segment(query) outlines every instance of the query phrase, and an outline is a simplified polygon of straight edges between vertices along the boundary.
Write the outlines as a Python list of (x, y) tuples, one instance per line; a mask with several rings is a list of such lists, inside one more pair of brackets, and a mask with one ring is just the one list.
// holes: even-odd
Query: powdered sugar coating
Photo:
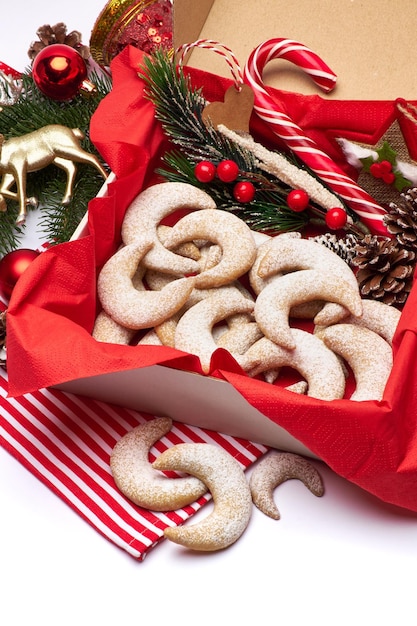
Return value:
[(380, 336), (367, 328), (352, 324), (340, 323), (318, 331), (318, 335), (329, 348), (344, 358), (351, 368), (356, 382), (356, 389), (349, 399), (355, 401), (374, 400), (378, 401), (382, 399), (387, 381), (392, 369), (393, 357), (391, 346)]
[(108, 315), (105, 311), (101, 311), (96, 318), (92, 334), (93, 338), (97, 340), (97, 341), (122, 345), (128, 345), (134, 336), (136, 331), (125, 327), (119, 324)]
[(237, 291), (231, 291), (225, 290), (214, 294), (202, 300), (186, 311), (178, 321), (175, 333), (175, 347), (180, 350), (197, 355), (200, 359), (203, 371), (208, 374), (212, 354), (217, 349), (217, 345), (212, 334), (212, 329), (215, 324), (237, 313), (251, 313), (254, 308), (254, 302), (246, 298)]
[(401, 316), (401, 311), (380, 301), (364, 299), (362, 304), (363, 306), (363, 312), (361, 316), (356, 316), (350, 315), (342, 322), (355, 324), (365, 327), (377, 333), (391, 345), (392, 345), (393, 338)]
[(250, 486), (253, 502), (258, 509), (271, 518), (278, 520), (280, 519), (280, 513), (274, 501), (274, 489), (285, 481), (292, 479), (298, 479), (317, 497), (323, 496), (324, 488), (320, 474), (311, 462), (297, 454), (275, 451), (271, 451), (261, 459), (254, 468), (250, 478)]
[(202, 271), (196, 278), (196, 288), (208, 288), (217, 287), (232, 282), (248, 271), (254, 262), (256, 255), (256, 245), (251, 231), (247, 224), (233, 214), (225, 211), (211, 211), (203, 210), (186, 215), (175, 224), (167, 238), (165, 244), (169, 248), (173, 248), (186, 241), (202, 239), (206, 239), (221, 246), (222, 255), (220, 261), (214, 266)]
[[(259, 277), (264, 280), (293, 271), (309, 269), (314, 269), (326, 276), (331, 275), (351, 285), (353, 289), (358, 290), (357, 280), (353, 272), (347, 263), (333, 251), (320, 243), (313, 240), (279, 235), (272, 240), (265, 250), (265, 254), (259, 259), (257, 270)], [(316, 315), (316, 321), (325, 320), (335, 322), (345, 317), (348, 313), (341, 305), (331, 302), (325, 304), (322, 311)]]
[(255, 318), (263, 333), (273, 342), (290, 349), (295, 349), (295, 343), (289, 323), (289, 317), (292, 307), (303, 302), (314, 300), (324, 300), (340, 304), (355, 315), (360, 315), (362, 311), (362, 303), (358, 289), (338, 277), (331, 274), (325, 275), (315, 270), (301, 270), (281, 276), (262, 290), (258, 296), (255, 305)]
[(132, 281), (140, 262), (152, 245), (143, 240), (123, 247), (114, 254), (103, 267), (99, 275), (97, 285), (99, 299), (106, 313), (119, 324), (127, 328), (136, 329), (151, 328), (172, 315), (182, 307), (194, 287), (194, 277), (180, 278), (169, 283), (161, 291), (140, 290), (136, 288)]
[(110, 465), (114, 480), (120, 491), (133, 502), (141, 507), (156, 511), (167, 511), (179, 509), (195, 501), (207, 491), (206, 487), (201, 481), (194, 477), (169, 478), (154, 469), (149, 461), (149, 451), (155, 442), (168, 433), (172, 426), (172, 420), (167, 417), (160, 417), (139, 425), (120, 439), (115, 446), (111, 454)]
[(287, 366), (297, 370), (308, 383), (307, 395), (324, 400), (331, 400), (343, 398), (345, 390), (345, 376), (338, 358), (318, 337), (300, 329), (294, 328), (292, 334), (295, 344), (294, 349), (282, 348), (265, 337), (260, 339), (255, 343), (240, 357), (236, 357), (243, 369), (253, 376), (271, 370)]
[(243, 354), (257, 341), (263, 336), (262, 332), (256, 322), (248, 321), (233, 325), (220, 335), (216, 341), (218, 347), (224, 348), (234, 355)]
[(200, 522), (190, 525), (165, 529), (165, 536), (172, 541), (194, 550), (207, 551), (221, 550), (233, 544), (244, 532), (250, 520), (252, 509), (252, 502), (250, 490), (243, 471), (238, 462), (224, 449), (214, 445), (203, 443), (183, 443), (170, 448), (157, 458), (152, 467), (162, 470), (174, 470), (186, 472), (200, 479), (212, 494), (214, 505), (213, 511), (204, 519)]
[(141, 192), (133, 201), (126, 212), (122, 226), (121, 236), (125, 245), (131, 244), (139, 237), (145, 236), (153, 242), (153, 246), (147, 255), (145, 263), (148, 268), (164, 270), (168, 273), (182, 275), (200, 271), (198, 261), (184, 257), (169, 250), (163, 245), (158, 236), (158, 226), (164, 218), (180, 209), (189, 209), (194, 211), (203, 210), (216, 210), (216, 205), (214, 201), (208, 194), (194, 186), (187, 183), (166, 182), (154, 185)]

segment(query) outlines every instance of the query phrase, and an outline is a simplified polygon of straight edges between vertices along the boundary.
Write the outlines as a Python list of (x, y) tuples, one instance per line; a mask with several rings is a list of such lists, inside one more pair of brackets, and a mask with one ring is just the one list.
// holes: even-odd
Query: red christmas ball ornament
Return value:
[(217, 175), (219, 179), (223, 182), (228, 183), (235, 181), (239, 173), (239, 167), (235, 161), (231, 160), (222, 160), (217, 166)]
[(330, 209), (326, 212), (325, 219), (326, 224), (330, 230), (337, 230), (342, 228), (346, 225), (347, 219), (347, 213), (343, 208), (339, 207), (335, 207)]
[(255, 188), (253, 184), (249, 181), (242, 181), (235, 184), (233, 191), (233, 195), (236, 200), (241, 203), (249, 203), (254, 199), (255, 195)]
[(8, 253), (0, 260), (0, 295), (5, 301), (9, 301), (13, 290), (17, 282), (27, 268), (40, 253), (35, 250), (22, 248)]
[(35, 58), (32, 67), (32, 76), (36, 85), (43, 94), (52, 99), (58, 101), (62, 101), (69, 100), (77, 95), (87, 77), (87, 69), (85, 61), (75, 49), (65, 44), (52, 44), (42, 49)]
[(212, 182), (216, 175), (216, 166), (209, 161), (202, 161), (197, 163), (194, 169), (194, 173), (198, 181), (204, 183)]
[(309, 197), (306, 191), (299, 189), (294, 189), (289, 192), (287, 196), (287, 202), (288, 206), (292, 211), (297, 212), (301, 212), (305, 210), (308, 206), (309, 202)]

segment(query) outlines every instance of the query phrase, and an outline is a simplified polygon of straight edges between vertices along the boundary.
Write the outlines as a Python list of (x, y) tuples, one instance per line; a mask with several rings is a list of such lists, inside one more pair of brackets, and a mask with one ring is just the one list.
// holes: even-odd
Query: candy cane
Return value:
[(254, 110), (261, 119), (267, 123), (273, 132), (277, 136), (331, 189), (343, 199), (346, 203), (375, 234), (387, 234), (383, 219), (385, 211), (375, 200), (341, 170), (339, 166), (326, 154), (320, 150), (314, 141), (284, 112), (277, 109), (277, 103), (268, 91), (263, 81), (262, 74), (266, 64), (271, 60), (281, 58), (290, 61), (305, 71), (322, 90), (329, 92), (335, 87), (336, 76), (321, 58), (304, 45), (290, 39), (274, 38), (263, 43), (252, 52), (244, 68), (244, 81), (253, 88), (255, 95)]
[(197, 47), (210, 50), (222, 56), (228, 65), (232, 74), (234, 80), (235, 88), (239, 91), (241, 90), (243, 82), (243, 73), (237, 58), (231, 49), (224, 45), (214, 40), (208, 39), (199, 39), (191, 43), (184, 44), (176, 49), (175, 54), (180, 54), (178, 62), (180, 68), (183, 64), (185, 57), (191, 49)]

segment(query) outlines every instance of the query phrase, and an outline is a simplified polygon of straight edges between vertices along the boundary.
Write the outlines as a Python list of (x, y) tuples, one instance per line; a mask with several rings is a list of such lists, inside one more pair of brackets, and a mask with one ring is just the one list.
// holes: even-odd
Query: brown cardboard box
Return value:
[[(193, 41), (199, 37), (213, 39), (231, 48), (243, 66), (254, 47), (271, 38), (278, 37), (293, 39), (307, 46), (321, 57), (338, 76), (337, 88), (328, 97), (342, 99), (394, 99), (398, 97), (416, 99), (416, 88), (411, 78), (417, 53), (417, 38), (410, 22), (416, 15), (416, 5), (414, 0), (312, 0), (258, 0), (254, 2), (238, 0), (174, 0), (174, 32), (176, 45)], [(266, 83), (283, 89), (305, 93), (317, 93), (317, 88), (305, 74), (286, 61), (276, 60), (269, 64), (263, 77)], [(227, 66), (220, 56), (204, 50), (195, 50), (189, 60), (189, 64), (220, 75), (229, 76)]]
[[(201, 37), (210, 38), (225, 44), (233, 50), (243, 65), (252, 48), (272, 37), (287, 37), (300, 41), (320, 55), (339, 76), (338, 86), (331, 97), (350, 99), (389, 99), (414, 96), (407, 72), (413, 58), (417, 58), (417, 42), (412, 29), (407, 28), (409, 17), (414, 11), (414, 0), (402, 0), (398, 4), (389, 1), (323, 0), (285, 2), (278, 0), (259, 0), (255, 3), (238, 0), (174, 0), (175, 44), (189, 43)], [(61, 389), (159, 415), (169, 414), (173, 419), (296, 452), (310, 454), (309, 450), (285, 431), (247, 403), (231, 385), (223, 381), (159, 366), (71, 381), (62, 385)], [(312, 93), (318, 90), (303, 73), (286, 61), (274, 61), (264, 76), (265, 82), (290, 90)], [(190, 64), (220, 75), (230, 76), (223, 58), (206, 50), (195, 49), (187, 60)], [(80, 237), (87, 231), (85, 220), (73, 236)]]

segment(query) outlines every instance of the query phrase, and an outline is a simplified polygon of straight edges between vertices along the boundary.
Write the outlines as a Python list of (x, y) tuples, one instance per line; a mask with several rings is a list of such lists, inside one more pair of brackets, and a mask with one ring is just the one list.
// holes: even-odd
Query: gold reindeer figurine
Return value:
[[(28, 204), (37, 206), (36, 198), (26, 196), (26, 177), (28, 173), (40, 170), (53, 163), (67, 173), (67, 180), (65, 194), (62, 200), (62, 205), (67, 205), (71, 200), (76, 170), (75, 163), (85, 163), (94, 166), (106, 180), (107, 173), (94, 155), (87, 152), (81, 147), (80, 142), (84, 137), (83, 133), (78, 129), (71, 129), (62, 125), (47, 125), (35, 131), (19, 137), (11, 138), (6, 141), (0, 133), (0, 172), (3, 176), (0, 186), (0, 211), (6, 211), (7, 207), (5, 198), (19, 200), (19, 213), (15, 223), (24, 224), (26, 217), (26, 208)], [(14, 183), (17, 191), (10, 191)]]

